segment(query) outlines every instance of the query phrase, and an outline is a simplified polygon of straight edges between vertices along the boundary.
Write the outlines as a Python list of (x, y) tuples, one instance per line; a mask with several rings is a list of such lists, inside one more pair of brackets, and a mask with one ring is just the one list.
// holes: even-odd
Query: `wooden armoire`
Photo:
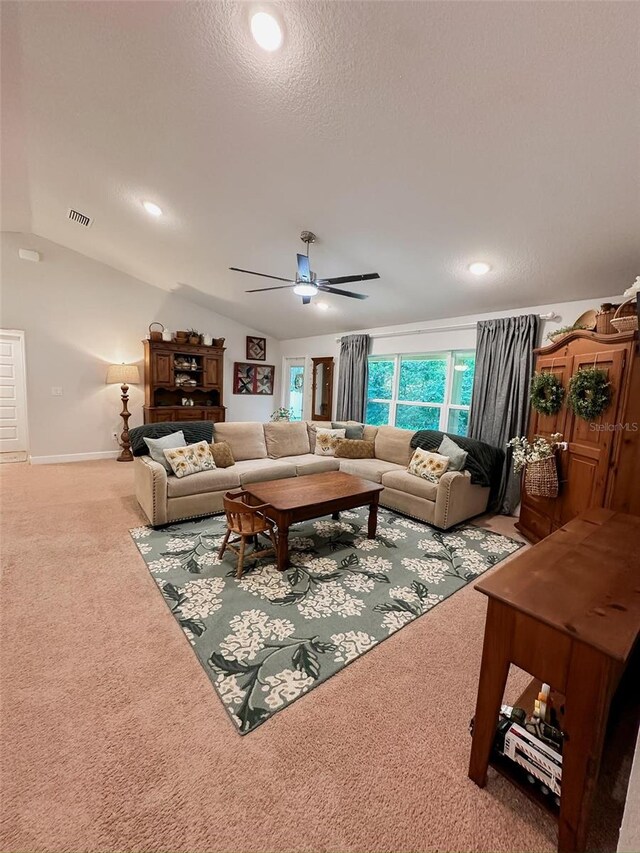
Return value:
[(523, 488), (520, 519), (517, 527), (526, 538), (534, 543), (547, 536), (584, 510), (591, 507), (604, 507), (640, 516), (640, 357), (638, 349), (638, 332), (603, 335), (586, 331), (574, 331), (552, 344), (535, 350), (535, 371), (540, 372), (554, 372), (567, 390), (571, 376), (580, 368), (594, 366), (606, 372), (611, 383), (612, 394), (609, 408), (593, 424), (578, 417), (567, 407), (566, 396), (560, 412), (551, 416), (540, 415), (531, 408), (528, 432), (529, 441), (536, 435), (549, 436), (554, 433), (561, 433), (568, 449), (558, 451), (559, 496), (554, 499), (531, 497)]
[[(202, 345), (181, 344), (174, 342), (144, 340), (144, 380), (145, 388), (144, 423), (192, 420), (207, 420), (219, 422), (225, 421), (225, 408), (223, 404), (224, 348)], [(177, 384), (186, 377), (188, 385)], [(193, 401), (193, 405), (184, 405), (183, 400)]]

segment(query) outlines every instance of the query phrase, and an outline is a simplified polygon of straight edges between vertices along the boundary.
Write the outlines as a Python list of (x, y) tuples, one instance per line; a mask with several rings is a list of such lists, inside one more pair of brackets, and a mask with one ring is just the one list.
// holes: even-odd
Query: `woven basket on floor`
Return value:
[(620, 305), (611, 321), (611, 323), (618, 332), (625, 332), (638, 330), (638, 318), (636, 304), (636, 297), (634, 296), (629, 299)]
[(558, 496), (558, 491), (559, 487), (555, 455), (536, 462), (529, 463), (526, 468), (525, 475), (525, 490), (531, 496), (554, 498)]

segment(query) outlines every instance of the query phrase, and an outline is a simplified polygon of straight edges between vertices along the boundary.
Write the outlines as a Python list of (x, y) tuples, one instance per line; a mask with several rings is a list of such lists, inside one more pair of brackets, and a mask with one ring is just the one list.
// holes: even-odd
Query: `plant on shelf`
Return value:
[(579, 368), (570, 379), (567, 400), (569, 408), (579, 417), (588, 421), (592, 421), (598, 418), (608, 407), (611, 401), (611, 384), (605, 371), (594, 367)]
[(531, 383), (530, 391), (531, 403), (532, 408), (537, 412), (544, 415), (552, 415), (557, 413), (561, 409), (565, 391), (560, 379), (556, 375), (551, 372), (540, 372), (534, 374)]
[(201, 335), (197, 330), (193, 329), (188, 329), (188, 339), (190, 344), (195, 345), (200, 344), (201, 340)]
[(573, 331), (580, 330), (587, 330), (587, 327), (581, 324), (574, 324), (570, 325), (564, 326), (549, 332), (546, 336), (548, 340), (555, 341), (556, 339), (568, 334)]
[(280, 407), (272, 413), (271, 418), (271, 422), (283, 422), (290, 421), (292, 416), (292, 411), (289, 409), (284, 407)]
[(525, 436), (512, 438), (506, 445), (513, 450), (513, 466), (516, 473), (525, 470), (525, 489), (529, 495), (552, 498), (558, 497), (558, 480), (555, 456), (555, 452), (562, 439), (562, 434), (556, 432), (547, 439), (542, 436), (536, 436), (531, 444)]

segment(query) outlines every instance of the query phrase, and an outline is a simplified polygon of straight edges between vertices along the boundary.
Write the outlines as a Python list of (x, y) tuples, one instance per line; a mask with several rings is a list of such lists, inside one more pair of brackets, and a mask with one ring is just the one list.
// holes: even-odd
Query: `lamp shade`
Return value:
[(106, 379), (106, 384), (140, 384), (140, 377), (138, 367), (134, 365), (123, 364), (113, 364), (109, 366)]

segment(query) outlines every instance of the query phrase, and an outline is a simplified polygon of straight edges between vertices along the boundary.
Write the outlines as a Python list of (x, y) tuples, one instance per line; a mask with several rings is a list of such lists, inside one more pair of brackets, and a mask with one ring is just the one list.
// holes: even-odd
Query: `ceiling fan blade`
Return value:
[(293, 282), (292, 284), (288, 285), (275, 286), (271, 287), (255, 289), (247, 290), (245, 291), (246, 293), (263, 292), (278, 290), (283, 289), (291, 289), (296, 286)]
[(336, 288), (323, 284), (317, 283), (318, 289), (323, 292), (359, 299), (363, 300), (368, 298), (368, 295), (361, 294), (347, 291)]
[(381, 277), (378, 273), (366, 274), (319, 279), (317, 283), (320, 284), (342, 284), (378, 279)]
[(308, 256), (300, 254), (297, 254), (298, 281), (311, 282), (311, 276), (310, 265)]
[(230, 270), (254, 275), (264, 277), (271, 279), (289, 282), (292, 284), (296, 284), (293, 280), (286, 278), (269, 275), (254, 271), (247, 270), (233, 267), (229, 267)]

